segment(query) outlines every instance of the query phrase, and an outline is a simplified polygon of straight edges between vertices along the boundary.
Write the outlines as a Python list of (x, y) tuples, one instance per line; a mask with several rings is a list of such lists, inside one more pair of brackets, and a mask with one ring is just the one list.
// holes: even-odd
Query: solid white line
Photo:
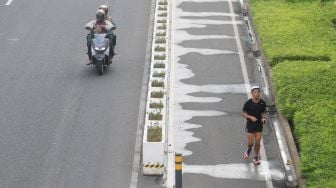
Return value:
[(133, 158), (132, 173), (131, 177), (130, 188), (137, 188), (137, 187), (139, 172), (142, 168), (140, 168), (141, 151), (142, 145), (143, 127), (145, 120), (144, 121), (145, 115), (145, 110), (147, 97), (148, 85), (149, 76), (149, 72), (151, 57), (151, 51), (153, 34), (154, 16), (155, 0), (151, 0), (151, 13), (149, 21), (149, 26), (147, 39), (146, 54), (144, 69), (143, 75), (143, 79), (141, 91), (140, 102), (138, 118), (137, 127), (135, 146), (135, 149)]
[(6, 4), (4, 5), (9, 6), (12, 2), (14, 0), (8, 0)]
[[(236, 38), (236, 42), (238, 50), (240, 62), (242, 70), (244, 81), (246, 88), (246, 92), (248, 96), (249, 99), (251, 96), (249, 89), (250, 82), (248, 77), (246, 65), (244, 58), (243, 51), (241, 44), (237, 26), (236, 24), (233, 24), (234, 31)], [(273, 186), (270, 172), (266, 155), (263, 142), (263, 138), (261, 141), (261, 149), (260, 153), (263, 160), (265, 164), (262, 165), (264, 169), (265, 175), (265, 179), (267, 188), (273, 188)], [(232, 2), (231, 0), (227, 3), (229, 3), (230, 13), (234, 13), (233, 8)], [(233, 22), (237, 21), (235, 20), (237, 19), (233, 16), (231, 16)]]

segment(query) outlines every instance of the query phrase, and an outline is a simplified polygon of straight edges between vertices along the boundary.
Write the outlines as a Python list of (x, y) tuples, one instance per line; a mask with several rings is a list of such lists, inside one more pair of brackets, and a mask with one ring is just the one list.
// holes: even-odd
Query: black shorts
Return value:
[(253, 133), (262, 132), (263, 130), (263, 126), (258, 124), (256, 125), (257, 124), (254, 124), (250, 125), (246, 125), (246, 129), (245, 129), (247, 133)]

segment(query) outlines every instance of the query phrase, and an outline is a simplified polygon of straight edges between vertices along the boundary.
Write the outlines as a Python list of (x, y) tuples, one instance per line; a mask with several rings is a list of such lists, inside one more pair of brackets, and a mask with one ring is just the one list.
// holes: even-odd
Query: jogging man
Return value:
[(248, 144), (247, 142), (248, 149), (244, 152), (243, 157), (244, 159), (248, 159), (251, 153), (251, 151), (254, 144), (254, 151), (255, 155), (253, 159), (253, 162), (257, 165), (261, 164), (260, 163), (260, 155), (259, 157), (260, 149), (260, 143), (262, 134), (263, 126), (265, 123), (265, 117), (266, 105), (265, 101), (260, 98), (260, 90), (259, 86), (253, 86), (251, 89), (252, 98), (245, 102), (243, 109), (243, 111), (241, 114), (247, 121), (246, 126), (247, 138)]

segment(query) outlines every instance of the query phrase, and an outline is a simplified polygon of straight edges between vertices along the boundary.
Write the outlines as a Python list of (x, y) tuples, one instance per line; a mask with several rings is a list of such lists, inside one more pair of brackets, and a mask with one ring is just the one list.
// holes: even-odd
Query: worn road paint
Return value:
[[(264, 181), (265, 177), (265, 173), (269, 173), (262, 170), (265, 168), (259, 168), (266, 164), (267, 161), (262, 161), (260, 165), (257, 166), (252, 163), (233, 163), (229, 164), (207, 165), (188, 165), (184, 164), (183, 167), (183, 173), (188, 173), (203, 174), (208, 175), (212, 177), (222, 178), (237, 179), (248, 179), (255, 180)], [(284, 178), (284, 174), (280, 171), (275, 170), (271, 172), (274, 179), (280, 180)]]
[(8, 0), (5, 5), (8, 6), (12, 3), (13, 0)]

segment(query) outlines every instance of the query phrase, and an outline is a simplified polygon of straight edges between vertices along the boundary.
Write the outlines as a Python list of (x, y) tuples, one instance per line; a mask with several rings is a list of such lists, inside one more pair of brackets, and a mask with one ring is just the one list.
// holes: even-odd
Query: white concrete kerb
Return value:
[[(169, 5), (159, 5), (160, 2), (170, 2), (166, 0), (156, 0), (155, 17), (154, 21), (153, 36), (152, 47), (151, 60), (150, 77), (148, 83), (148, 93), (147, 98), (145, 123), (144, 127), (143, 148), (142, 152), (143, 164), (143, 175), (160, 175), (164, 174), (165, 164), (166, 132), (167, 100), (168, 75), (167, 72), (169, 64), (168, 58), (169, 32)], [(162, 127), (162, 133), (161, 131), (162, 138), (160, 142), (147, 142), (147, 132), (150, 127)], [(161, 120), (149, 120), (149, 113), (161, 114), (162, 116)], [(152, 92), (163, 92), (163, 98), (155, 98), (151, 97)], [(163, 108), (150, 108), (150, 103), (158, 103), (163, 104)], [(155, 81), (163, 82), (163, 87), (159, 87), (151, 84)], [(154, 77), (153, 74), (156, 73), (165, 73), (160, 77)], [(157, 51), (155, 50), (156, 47), (163, 47), (165, 50)], [(156, 41), (164, 38), (165, 42), (158, 42)], [(158, 19), (159, 21), (166, 20), (166, 23), (158, 23)], [(164, 63), (164, 67), (158, 67), (156, 66)], [(163, 33), (165, 33), (165, 36), (159, 36)]]

